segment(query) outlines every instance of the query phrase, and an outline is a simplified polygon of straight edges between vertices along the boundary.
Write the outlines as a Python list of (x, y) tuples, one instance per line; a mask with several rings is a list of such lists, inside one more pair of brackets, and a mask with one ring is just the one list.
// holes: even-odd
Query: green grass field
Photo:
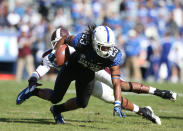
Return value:
[[(158, 88), (162, 89), (166, 89), (176, 91), (179, 95), (176, 102), (172, 102), (167, 100), (164, 100), (158, 97), (150, 95), (137, 95), (133, 93), (122, 94), (131, 101), (136, 104), (142, 107), (147, 105), (151, 106), (155, 113), (157, 115), (161, 118), (162, 124), (161, 126), (154, 124), (138, 115), (132, 112), (126, 111), (125, 112), (127, 116), (126, 118), (113, 117), (112, 113), (113, 111), (113, 106), (93, 97), (91, 97), (88, 107), (84, 109), (81, 109), (69, 112), (63, 113), (66, 123), (65, 125), (58, 125), (54, 124), (54, 120), (52, 115), (49, 110), (51, 103), (40, 99), (36, 97), (31, 98), (21, 105), (16, 105), (15, 102), (17, 96), (20, 91), (26, 87), (27, 83), (26, 81), (21, 82), (9, 81), (0, 81), (0, 131), (52, 131), (57, 130), (78, 131), (82, 130), (84, 131), (101, 130), (118, 131), (116, 130), (133, 131), (131, 130), (139, 131), (143, 131), (149, 130), (154, 131), (158, 130), (163, 131), (165, 130), (170, 131), (183, 131), (183, 85), (179, 84), (175, 84), (165, 83), (163, 84), (147, 83)], [(75, 90), (72, 84), (62, 103), (69, 98), (75, 96)], [(52, 88), (54, 83), (42, 81), (44, 87), (48, 88)]]

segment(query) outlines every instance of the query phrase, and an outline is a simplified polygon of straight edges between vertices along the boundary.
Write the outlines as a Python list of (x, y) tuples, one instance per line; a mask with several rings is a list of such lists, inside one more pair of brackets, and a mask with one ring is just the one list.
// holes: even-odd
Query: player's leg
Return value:
[[(72, 80), (73, 79), (69, 76), (73, 76), (71, 75), (67, 75), (67, 69), (64, 73), (64, 68), (62, 68), (62, 70), (58, 73), (54, 88), (54, 90), (46, 88), (34, 88), (36, 87), (34, 84), (34, 86), (30, 88), (29, 86), (22, 91), (21, 91), (17, 97), (16, 104), (18, 104), (18, 105), (23, 103), (26, 99), (28, 99), (33, 96), (36, 96), (45, 100), (51, 101), (51, 102), (55, 104), (56, 103), (60, 101), (64, 95)], [(65, 79), (65, 82), (63, 83), (63, 79)], [(62, 83), (62, 86), (59, 85), (61, 85)], [(61, 87), (63, 88), (60, 88)]]
[(101, 82), (106, 84), (107, 85), (112, 88), (113, 86), (111, 79), (111, 75), (109, 70), (107, 67), (108, 70), (107, 71), (103, 70), (101, 70), (95, 73), (95, 80), (97, 80)]
[[(64, 66), (66, 67), (61, 69), (63, 70), (60, 71), (56, 80), (54, 89), (48, 100), (49, 100), (54, 104), (55, 104), (62, 100), (70, 84), (74, 77), (73, 78), (74, 74), (74, 71), (73, 73), (72, 69), (70, 65), (68, 66)], [(65, 105), (54, 105), (52, 106), (51, 106), (50, 110), (54, 118), (56, 123), (59, 124), (64, 124), (65, 122), (61, 114), (62, 110), (68, 111), (67, 110), (65, 107)], [(69, 101), (67, 102), (71, 104), (71, 106), (75, 106), (73, 105)]]
[(35, 84), (34, 86), (30, 88), (28, 85), (25, 89), (21, 91), (17, 97), (16, 102), (17, 105), (20, 105), (21, 104), (26, 100), (33, 96), (36, 96), (45, 100), (48, 100), (48, 102), (51, 98), (51, 94), (53, 94), (53, 90), (48, 88), (37, 88)]
[(55, 105), (54, 108), (57, 113), (60, 113), (73, 110), (80, 108), (85, 108), (88, 104), (89, 99), (92, 92), (93, 86), (91, 81), (87, 86), (87, 88), (82, 88), (82, 86), (79, 86), (78, 91), (76, 91), (77, 95), (77, 97), (76, 98), (72, 98), (68, 100), (64, 103), (59, 105)]
[(114, 102), (114, 98), (113, 89), (111, 88), (107, 85), (99, 81), (95, 80), (94, 87), (92, 94), (94, 96), (104, 101), (105, 102), (109, 103), (113, 103)]
[[(75, 71), (74, 71), (72, 75), (73, 75), (74, 77), (75, 75), (76, 81), (75, 80), (76, 91), (77, 97), (76, 98), (72, 98), (68, 100), (64, 103), (59, 105), (55, 105), (54, 108), (57, 113), (65, 112), (68, 111), (73, 110), (79, 108), (85, 107), (86, 106), (89, 99), (88, 98), (86, 103), (84, 100), (86, 99), (84, 99), (85, 97), (89, 98), (88, 95), (90, 96), (92, 92), (92, 89), (90, 92), (90, 88), (93, 89), (93, 84), (94, 74), (93, 72), (93, 77), (92, 79), (90, 74), (89, 76), (90, 73), (83, 73), (85, 72), (80, 70), (80, 75), (80, 77), (79, 78), (76, 78), (79, 72)], [(86, 77), (83, 77), (84, 76)]]
[[(98, 98), (104, 101), (105, 102), (113, 104), (114, 100), (114, 93), (112, 88), (111, 88), (107, 85), (101, 82), (97, 81), (95, 81), (94, 88), (92, 94), (94, 96), (97, 98)], [(139, 110), (139, 106), (136, 105), (131, 103), (132, 102), (128, 101), (129, 100), (123, 97), (122, 100), (123, 101), (122, 108), (127, 110), (136, 112), (136, 114)]]
[[(154, 95), (159, 96), (165, 99), (176, 100), (176, 98), (177, 94), (174, 92), (167, 90), (160, 90), (151, 86), (148, 86), (141, 83), (135, 82), (127, 82), (121, 79), (121, 85), (122, 91), (128, 92), (141, 93), (145, 93)], [(113, 87), (112, 85), (111, 76), (109, 70), (105, 71), (106, 70), (102, 70), (95, 73), (95, 79), (99, 81), (101, 81), (101, 82), (106, 84), (112, 88)]]
[[(62, 81), (62, 85), (61, 83), (60, 87), (63, 88), (63, 84), (67, 81), (67, 77), (66, 77), (63, 75), (69, 76), (73, 79), (71, 80), (77, 80), (75, 81), (77, 97), (75, 98), (70, 99), (64, 103), (63, 104), (55, 105), (51, 107), (51, 111), (55, 112), (51, 114), (53, 114), (54, 118), (56, 113), (57, 116), (63, 112), (64, 112), (72, 110), (79, 108), (83, 108), (87, 106), (88, 102), (89, 99), (92, 92), (93, 91), (89, 89), (93, 89), (93, 84), (92, 84), (94, 80), (94, 72), (89, 70), (90, 69), (85, 68), (81, 65), (77, 63), (76, 59), (75, 59), (71, 57), (66, 67), (68, 67), (63, 71), (67, 73), (65, 75), (64, 72), (61, 76), (61, 78), (65, 78), (66, 79), (61, 79)], [(67, 72), (65, 71), (67, 68)], [(57, 123), (57, 121), (55, 118), (56, 121)]]
[[(160, 118), (154, 114), (152, 109), (150, 107), (146, 107), (142, 108), (135, 104), (131, 103), (128, 99), (123, 97), (122, 100), (122, 109), (129, 110), (127, 111), (132, 111), (138, 114), (143, 116), (154, 123), (161, 124)], [(113, 89), (112, 89), (108, 86), (105, 84), (98, 81), (95, 81), (94, 88), (92, 94), (94, 96), (97, 98), (98, 98), (104, 101), (105, 102), (113, 104), (114, 100)]]
[(128, 92), (141, 93), (146, 93), (158, 96), (164, 99), (167, 99), (175, 101), (176, 99), (177, 94), (174, 92), (167, 90), (162, 90), (155, 88), (154, 87), (145, 85), (141, 83), (135, 82), (129, 82), (121, 81), (121, 86), (123, 90), (124, 91)]
[[(126, 82), (126, 81), (121, 79), (121, 85), (122, 91), (128, 92), (141, 93), (151, 93), (149, 94), (153, 93), (156, 88), (150, 87), (151, 86), (146, 86), (140, 83), (134, 82)], [(102, 71), (98, 71), (96, 74), (95, 79), (102, 82), (111, 87), (113, 87), (112, 85), (111, 76), (109, 72), (110, 71), (100, 70)]]
[(139, 115), (141, 115), (145, 118), (153, 122), (154, 123), (159, 124), (157, 125), (161, 125), (161, 121), (159, 117), (155, 115), (151, 107), (149, 106), (143, 107), (143, 108), (136, 105), (137, 104), (132, 104), (128, 99), (123, 97), (122, 99), (123, 101), (122, 108), (126, 109), (127, 110), (132, 111), (138, 114)]
[(55, 113), (59, 114), (60, 113), (64, 112), (69, 111), (80, 108), (85, 108), (88, 104), (89, 99), (93, 90), (94, 84), (94, 72), (90, 71), (87, 69), (82, 69), (82, 71), (80, 70), (79, 72), (75, 71), (77, 73), (73, 74), (75, 75), (75, 77), (79, 77), (77, 75), (80, 71), (80, 77), (78, 78), (76, 78), (75, 84), (76, 86), (76, 93), (77, 97), (76, 98), (72, 98), (68, 100), (64, 103), (59, 105), (55, 105), (53, 106)]
[[(85, 108), (87, 106), (92, 90), (90, 90), (94, 87), (93, 86), (92, 87), (90, 82), (89, 84), (90, 86), (88, 87), (90, 87), (88, 91), (88, 88), (83, 88), (82, 92), (81, 90), (78, 93), (77, 91), (77, 96), (76, 98), (72, 98), (68, 100), (64, 103), (59, 105), (55, 105), (54, 108), (55, 112), (60, 113), (73, 110), (80, 108)], [(78, 87), (81, 89), (81, 87), (83, 86)]]

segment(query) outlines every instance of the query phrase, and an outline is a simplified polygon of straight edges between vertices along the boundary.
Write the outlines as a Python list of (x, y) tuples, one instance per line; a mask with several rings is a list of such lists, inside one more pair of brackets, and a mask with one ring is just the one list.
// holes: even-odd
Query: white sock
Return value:
[(154, 94), (154, 90), (155, 92), (156, 88), (150, 86), (149, 88), (149, 92), (150, 94)]
[(133, 111), (137, 113), (138, 111), (139, 113), (139, 106), (138, 106), (134, 104), (133, 103), (134, 107)]

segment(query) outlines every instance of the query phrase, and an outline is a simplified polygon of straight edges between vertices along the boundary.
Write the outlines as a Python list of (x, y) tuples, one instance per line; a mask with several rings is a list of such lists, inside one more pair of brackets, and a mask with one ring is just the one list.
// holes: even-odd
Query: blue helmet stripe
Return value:
[(109, 31), (107, 27), (108, 26), (104, 26), (107, 32), (107, 41), (109, 44), (110, 34), (109, 36)]

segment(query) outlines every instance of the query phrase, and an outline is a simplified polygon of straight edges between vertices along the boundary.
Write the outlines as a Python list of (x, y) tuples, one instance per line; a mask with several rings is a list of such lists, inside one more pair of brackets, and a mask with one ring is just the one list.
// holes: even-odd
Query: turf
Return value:
[[(88, 107), (84, 109), (75, 110), (70, 112), (63, 113), (66, 123), (65, 125), (56, 125), (50, 112), (49, 109), (52, 104), (49, 102), (40, 99), (36, 97), (31, 98), (21, 105), (16, 105), (15, 102), (17, 96), (20, 91), (26, 87), (27, 83), (26, 81), (19, 82), (11, 81), (0, 81), (0, 131), (53, 131), (57, 130), (61, 131), (63, 130), (76, 131), (76, 130), (80, 131), (105, 130), (114, 131), (118, 130), (131, 131), (143, 131), (150, 130), (154, 131), (158, 130), (177, 131), (183, 131), (183, 85), (179, 84), (174, 84), (166, 83), (160, 84), (150, 83), (146, 83), (161, 89), (166, 89), (176, 91), (179, 95), (176, 102), (172, 102), (167, 100), (164, 100), (158, 97), (150, 95), (137, 95), (133, 93), (123, 93), (124, 96), (134, 103), (142, 107), (147, 106), (147, 105), (151, 106), (155, 113), (157, 115), (161, 118), (162, 124), (161, 126), (156, 125), (136, 114), (132, 112), (126, 111), (125, 112), (127, 116), (126, 118), (113, 117), (112, 113), (113, 109), (113, 105), (104, 102), (94, 97), (91, 97)], [(70, 98), (75, 96), (75, 92), (73, 84), (72, 84), (64, 98), (62, 102), (63, 102)], [(53, 88), (54, 82), (42, 81), (44, 87), (49, 88)]]

